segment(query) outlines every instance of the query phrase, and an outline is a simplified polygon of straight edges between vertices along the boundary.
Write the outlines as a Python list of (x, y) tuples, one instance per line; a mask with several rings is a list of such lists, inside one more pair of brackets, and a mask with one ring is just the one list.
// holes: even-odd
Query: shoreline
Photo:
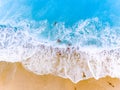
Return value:
[[(120, 78), (120, 73), (116, 71), (120, 69), (119, 58), (120, 54), (119, 53), (120, 49), (116, 49), (108, 51), (104, 51), (96, 53), (97, 52), (91, 53), (83, 52), (78, 49), (80, 48), (66, 47), (66, 49), (62, 48), (52, 48), (51, 46), (47, 46), (41, 45), (37, 51), (37, 52), (32, 55), (26, 59), (23, 59), (20, 61), (24, 67), (26, 69), (36, 74), (41, 75), (51, 74), (62, 77), (63, 78), (69, 78), (72, 82), (76, 83), (82, 80), (87, 80), (85, 79), (93, 78), (98, 79), (107, 76), (115, 77)], [(29, 54), (26, 52), (22, 54), (19, 55), (24, 55)], [(3, 60), (3, 61), (4, 62), (6, 59)], [(11, 57), (13, 56), (11, 55), (10, 55)], [(17, 52), (16, 55), (17, 57)], [(11, 62), (10, 60), (9, 62)]]
[[(57, 76), (51, 75), (37, 75), (25, 69), (24, 68), (21, 63), (14, 63), (0, 62), (0, 66), (1, 70), (0, 75), (0, 89), (3, 90), (49, 90), (47, 89), (52, 90), (119, 90), (120, 86), (120, 80), (116, 78), (112, 78), (108, 77), (102, 78), (98, 80), (96, 80), (92, 78), (85, 80), (83, 80), (79, 82), (76, 84), (72, 83), (69, 79), (65, 79)], [(3, 67), (3, 71), (2, 69)]]

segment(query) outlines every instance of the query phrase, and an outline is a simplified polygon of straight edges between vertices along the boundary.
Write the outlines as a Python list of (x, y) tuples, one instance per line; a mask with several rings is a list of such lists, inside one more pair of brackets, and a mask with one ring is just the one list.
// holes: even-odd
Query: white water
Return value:
[[(94, 18), (92, 19), (88, 19), (84, 21), (80, 21), (71, 27), (66, 27), (64, 23), (58, 23), (55, 25), (49, 25), (49, 23), (45, 20), (46, 21), (36, 22), (32, 21), (30, 22), (26, 21), (16, 22), (10, 21), (6, 23), (7, 22), (1, 22), (0, 31), (0, 61), (15, 62), (22, 62), (25, 68), (39, 75), (52, 74), (65, 78), (69, 78), (70, 79), (75, 83), (79, 82), (78, 81), (94, 77), (96, 79), (107, 76), (108, 75), (112, 77), (115, 77), (120, 78), (120, 71), (119, 73), (120, 65), (120, 36), (119, 38), (120, 32), (120, 28), (118, 27), (112, 27), (107, 23), (101, 23), (98, 18)], [(56, 42), (59, 40), (60, 38), (60, 42)]]

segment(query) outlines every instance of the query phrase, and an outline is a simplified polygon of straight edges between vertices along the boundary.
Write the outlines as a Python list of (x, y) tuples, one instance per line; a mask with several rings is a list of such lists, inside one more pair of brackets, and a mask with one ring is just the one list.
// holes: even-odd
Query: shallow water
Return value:
[[(59, 1), (53, 0), (18, 0), (8, 0), (6, 1), (0, 0), (0, 61), (6, 61), (13, 62), (22, 61), (26, 68), (38, 74), (47, 74), (56, 71), (51, 69), (56, 68), (57, 64), (61, 69), (61, 63), (64, 64), (63, 70), (67, 70), (61, 73), (58, 69), (57, 75), (61, 76), (65, 78), (70, 78), (73, 82), (77, 82), (82, 79), (85, 79), (81, 76), (78, 75), (82, 73), (81, 67), (83, 69), (81, 61), (85, 64), (85, 69), (88, 69), (88, 72), (85, 72), (87, 78), (94, 76), (97, 79), (106, 75), (109, 75), (113, 77), (120, 77), (119, 73), (115, 72), (119, 69), (119, 59), (120, 55), (119, 51), (120, 43), (120, 13), (119, 8), (120, 10), (120, 0), (113, 1), (115, 0), (106, 0), (102, 1), (96, 0), (75, 0), (77, 1), (71, 0), (57, 0)], [(109, 65), (102, 64), (107, 62), (109, 56), (109, 63), (112, 67), (108, 69)], [(71, 72), (75, 72), (73, 71), (78, 69), (74, 75), (71, 75)], [(73, 56), (74, 52), (83, 56), (74, 55)], [(77, 63), (76, 57), (79, 59), (80, 63)], [(43, 71), (47, 65), (51, 66)], [(74, 65), (77, 66), (76, 63), (79, 66), (71, 69)], [(104, 69), (104, 73), (100, 74), (102, 69)], [(40, 63), (37, 68), (36, 62)], [(34, 67), (35, 68), (31, 68), (31, 66)], [(106, 66), (108, 70), (106, 70)], [(60, 56), (60, 63), (59, 61)], [(54, 62), (50, 61), (53, 60)]]
[[(53, 42), (58, 39), (62, 40), (60, 44), (70, 44), (84, 47), (85, 46), (107, 47), (109, 46), (114, 47), (118, 47), (119, 45), (119, 37), (118, 37), (120, 32), (119, 27), (119, 20), (120, 16), (119, 7), (120, 4), (118, 0), (115, 2), (112, 0), (111, 1), (107, 0), (102, 1), (96, 0), (88, 0), (90, 1), (84, 0), (75, 0), (77, 1), (71, 0), (72, 1), (66, 0), (65, 1), (61, 0), (57, 1), (53, 0), (24, 0), (16, 1), (18, 0), (11, 0), (3, 1), (1, 0), (0, 3), (0, 24), (1, 24), (0, 28), (2, 32), (7, 34), (7, 31), (3, 30), (4, 28), (10, 29), (9, 32), (12, 36), (12, 32), (19, 32), (24, 33), (24, 31), (33, 38), (35, 38), (39, 40), (37, 41), (45, 39), (44, 43), (45, 42), (49, 42), (53, 41)], [(23, 38), (26, 39), (28, 38)]]

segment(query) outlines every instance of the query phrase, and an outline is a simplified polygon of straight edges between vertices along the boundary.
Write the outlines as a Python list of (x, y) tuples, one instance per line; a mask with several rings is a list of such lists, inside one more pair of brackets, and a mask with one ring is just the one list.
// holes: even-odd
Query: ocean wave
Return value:
[(52, 74), (63, 77), (64, 78), (68, 78), (70, 79), (75, 83), (79, 82), (78, 81), (94, 77), (95, 78), (97, 79), (108, 75), (112, 77), (116, 77), (120, 78), (120, 74), (118, 71), (120, 68), (119, 62), (120, 56), (120, 43), (120, 39), (119, 34), (120, 36), (120, 30), (119, 26), (112, 26), (107, 22), (102, 22), (99, 18), (95, 17), (95, 18), (88, 19), (77, 22), (72, 26), (66, 26), (64, 22), (55, 22), (51, 24), (46, 20), (41, 21), (39, 22), (26, 20), (17, 22), (12, 21), (2, 22), (1, 21), (0, 30), (0, 61), (15, 62), (21, 62), (25, 68), (37, 74), (41, 75), (48, 74)]

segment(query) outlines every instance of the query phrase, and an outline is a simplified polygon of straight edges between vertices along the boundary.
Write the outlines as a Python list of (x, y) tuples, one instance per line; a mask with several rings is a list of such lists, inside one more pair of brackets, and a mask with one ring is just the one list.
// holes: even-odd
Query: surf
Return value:
[(73, 1), (69, 2), (68, 0), (55, 2), (55, 0), (46, 1), (38, 0), (33, 1), (31, 0), (20, 1), (14, 0), (14, 4), (12, 0), (4, 1), (0, 1), (1, 2), (0, 7), (0, 61), (13, 62), (21, 62), (25, 68), (35, 73), (40, 75), (51, 74), (59, 76), (64, 78), (68, 78), (75, 83), (79, 82), (81, 80), (87, 79), (93, 77), (97, 79), (104, 77), (108, 75), (112, 77), (116, 77), (120, 78), (120, 73), (116, 71), (118, 71), (120, 67), (119, 65), (120, 49), (120, 42), (119, 34), (120, 36), (119, 11), (118, 13), (119, 7), (119, 2), (118, 4), (115, 2), (106, 0), (105, 2), (95, 0), (85, 1)]

